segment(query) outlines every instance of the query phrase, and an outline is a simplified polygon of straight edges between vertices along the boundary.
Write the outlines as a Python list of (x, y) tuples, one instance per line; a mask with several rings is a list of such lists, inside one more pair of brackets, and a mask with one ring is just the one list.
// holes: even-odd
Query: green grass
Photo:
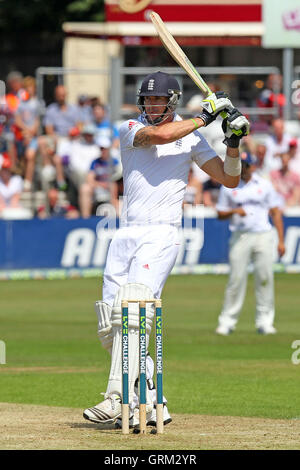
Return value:
[[(279, 331), (277, 335), (264, 337), (256, 334), (254, 326), (255, 301), (253, 293), (253, 278), (249, 277), (248, 293), (236, 332), (228, 337), (219, 337), (213, 333), (222, 304), (227, 276), (170, 276), (163, 293), (164, 335), (164, 385), (171, 412), (183, 413), (281, 418), (300, 418), (300, 366), (292, 365), (291, 356), (294, 351), (291, 347), (293, 340), (300, 339), (299, 298), (299, 275), (277, 274), (275, 278), (276, 294), (276, 326)], [(39, 404), (84, 408), (100, 401), (99, 392), (105, 391), (109, 370), (109, 356), (101, 347), (96, 334), (97, 324), (92, 302), (100, 296), (101, 283), (97, 278), (59, 281), (9, 281), (0, 283), (0, 340), (5, 341), (7, 350), (7, 365), (0, 365), (0, 402)]]

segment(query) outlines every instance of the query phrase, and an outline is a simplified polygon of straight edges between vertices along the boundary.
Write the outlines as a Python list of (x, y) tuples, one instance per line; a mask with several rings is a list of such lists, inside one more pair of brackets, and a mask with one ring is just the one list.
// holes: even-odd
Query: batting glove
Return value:
[(213, 122), (220, 113), (225, 110), (229, 111), (233, 109), (233, 105), (228, 97), (227, 93), (221, 91), (214, 93), (210, 94), (207, 98), (203, 100), (201, 104), (203, 109), (202, 108), (202, 113), (198, 116), (203, 120), (206, 126)]
[(230, 111), (227, 117), (223, 120), (222, 125), (222, 129), (224, 133), (225, 137), (223, 143), (229, 147), (234, 148), (238, 148), (240, 143), (241, 138), (249, 134), (250, 130), (250, 124), (246, 117), (242, 113), (235, 108)]

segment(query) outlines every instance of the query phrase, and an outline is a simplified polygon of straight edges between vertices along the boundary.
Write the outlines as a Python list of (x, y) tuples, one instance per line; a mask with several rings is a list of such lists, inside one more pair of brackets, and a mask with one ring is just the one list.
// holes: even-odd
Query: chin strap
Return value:
[(167, 118), (166, 114), (168, 110), (168, 106), (167, 105), (163, 113), (158, 117), (153, 120), (148, 118), (148, 117), (145, 113), (145, 118), (148, 122), (148, 123), (152, 125), (156, 125), (158, 124)]

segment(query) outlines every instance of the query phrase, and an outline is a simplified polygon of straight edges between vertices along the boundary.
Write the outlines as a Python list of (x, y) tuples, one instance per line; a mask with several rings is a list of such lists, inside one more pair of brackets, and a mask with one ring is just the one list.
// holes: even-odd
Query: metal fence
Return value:
[[(110, 101), (112, 118), (116, 120), (120, 119), (125, 114), (129, 112), (125, 109), (122, 109), (126, 88), (125, 77), (135, 78), (135, 93), (138, 88), (138, 81), (148, 74), (157, 71), (158, 67), (122, 67), (120, 58), (113, 58), (111, 64), (111, 94)], [(237, 77), (242, 76), (246, 77), (255, 76), (263, 78), (271, 74), (279, 74), (280, 70), (276, 67), (196, 67), (199, 73), (206, 79), (206, 77), (212, 77), (211, 81), (221, 76), (233, 76)], [(197, 90), (196, 86), (187, 76), (185, 71), (179, 67), (159, 67), (160, 71), (172, 74), (178, 77), (182, 76), (187, 77), (188, 81), (183, 81), (183, 95), (185, 91), (184, 88), (188, 82), (188, 86), (197, 94)], [(255, 106), (240, 106), (241, 111), (252, 116), (257, 116), (265, 114), (278, 114), (278, 110), (275, 106), (273, 109), (266, 109)], [(178, 113), (182, 115), (187, 115), (192, 113), (185, 106), (177, 108)], [(281, 91), (275, 88), (272, 91), (277, 94)]]
[[(37, 94), (39, 99), (44, 100), (45, 91), (44, 82), (46, 76), (55, 76), (58, 84), (63, 83), (64, 76), (68, 74), (84, 74), (110, 76), (110, 93), (108, 98), (108, 102), (110, 110), (110, 116), (113, 121), (118, 121), (124, 118), (130, 112), (128, 107), (124, 106), (126, 104), (134, 105), (136, 101), (136, 94), (140, 83), (147, 74), (157, 71), (158, 67), (124, 67), (120, 58), (112, 58), (110, 69), (89, 69), (54, 67), (40, 67), (36, 70)], [(203, 76), (206, 81), (219, 81), (219, 77), (231, 77), (233, 89), (237, 79), (243, 79), (260, 80), (265, 81), (268, 75), (281, 73), (279, 67), (229, 67), (196, 67), (199, 73)], [(199, 93), (196, 87), (186, 74), (184, 70), (179, 67), (159, 67), (159, 70), (175, 75), (181, 82), (183, 89), (183, 95), (187, 96)], [(242, 102), (237, 104), (242, 112), (253, 118), (265, 115), (278, 115), (278, 107), (269, 108), (257, 107), (255, 100), (249, 105)], [(289, 96), (285, 112), (285, 119), (295, 119), (299, 106), (292, 102), (290, 102)], [(191, 112), (184, 103), (176, 109), (183, 116), (190, 115)], [(300, 77), (300, 66), (294, 67), (294, 78)], [(280, 93), (280, 90), (274, 87), (273, 91), (275, 95)], [(236, 103), (234, 95), (232, 98)], [(125, 98), (129, 97), (129, 101)]]

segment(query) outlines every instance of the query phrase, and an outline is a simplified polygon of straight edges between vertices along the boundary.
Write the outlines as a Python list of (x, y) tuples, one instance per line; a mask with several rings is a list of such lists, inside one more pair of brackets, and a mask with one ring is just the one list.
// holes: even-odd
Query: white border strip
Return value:
[[(234, 36), (262, 36), (264, 29), (264, 25), (259, 22), (186, 22), (181, 23), (177, 22), (165, 22), (166, 25), (172, 36), (187, 37)], [(111, 36), (157, 36), (152, 24), (144, 22), (115, 22), (99, 23), (93, 22), (89, 23), (85, 22), (80, 23), (76, 22), (65, 22), (62, 27), (65, 33), (72, 33), (95, 34)]]

